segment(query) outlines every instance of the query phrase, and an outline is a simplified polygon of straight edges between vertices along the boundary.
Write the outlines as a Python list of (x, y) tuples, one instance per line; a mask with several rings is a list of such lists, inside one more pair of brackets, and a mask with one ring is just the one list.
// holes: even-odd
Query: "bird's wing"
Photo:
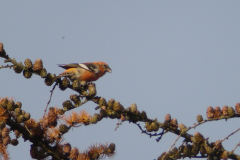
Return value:
[(86, 70), (90, 71), (94, 73), (98, 73), (99, 71), (99, 70), (95, 64), (93, 63), (87, 62), (89, 63), (78, 63), (64, 64), (59, 64), (58, 66), (65, 69), (74, 68), (82, 68)]
[(99, 71), (99, 70), (95, 64), (93, 63), (79, 63), (79, 67), (80, 65), (81, 67), (94, 73), (98, 73)]
[(79, 66), (79, 64), (77, 63), (72, 63), (70, 64), (58, 64), (58, 66), (65, 69), (74, 68), (78, 68)]

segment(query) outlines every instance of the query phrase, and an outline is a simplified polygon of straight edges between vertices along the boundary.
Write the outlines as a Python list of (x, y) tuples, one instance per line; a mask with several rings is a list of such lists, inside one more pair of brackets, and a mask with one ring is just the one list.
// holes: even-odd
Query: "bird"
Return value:
[(90, 82), (98, 80), (98, 79), (106, 74), (106, 72), (107, 72), (111, 73), (112, 71), (110, 67), (104, 62), (97, 61), (95, 62), (78, 63), (64, 64), (58, 64), (59, 67), (66, 69), (63, 73), (60, 74), (56, 77), (68, 77), (71, 81), (78, 80), (79, 80), (81, 85), (83, 86)]

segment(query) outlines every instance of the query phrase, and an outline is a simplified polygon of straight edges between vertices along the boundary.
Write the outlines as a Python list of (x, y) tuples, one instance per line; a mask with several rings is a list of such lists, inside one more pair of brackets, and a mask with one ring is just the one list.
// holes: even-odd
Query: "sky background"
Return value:
[[(57, 75), (64, 71), (55, 64), (79, 63), (84, 62), (103, 61), (109, 64), (113, 72), (107, 74), (96, 82), (98, 96), (104, 97), (108, 100), (114, 98), (127, 108), (133, 103), (137, 104), (139, 111), (145, 110), (148, 117), (163, 122), (165, 115), (169, 112), (173, 118), (177, 118), (178, 123), (183, 123), (187, 126), (192, 126), (196, 121), (196, 116), (201, 113), (205, 119), (207, 106), (233, 106), (240, 101), (240, 69), (240, 1), (224, 1), (220, 0), (206, 1), (147, 1), (137, 0), (129, 1), (125, 0), (117, 1), (99, 1), (1, 1), (0, 8), (0, 39), (10, 57), (22, 62), (28, 58), (34, 61), (40, 57), (47, 71)], [(125, 122), (115, 131), (117, 119), (104, 119), (95, 125), (83, 126), (71, 129), (64, 137), (66, 142), (70, 142), (73, 147), (78, 147), (82, 152), (94, 143), (116, 143), (116, 153), (115, 160), (130, 159), (137, 159), (141, 160), (157, 158), (162, 152), (167, 151), (177, 136), (171, 133), (164, 135), (160, 142), (156, 142), (156, 137), (151, 138), (140, 131), (136, 125)], [(30, 113), (32, 118), (38, 119), (42, 117), (46, 105), (49, 99), (51, 87), (46, 86), (43, 79), (35, 75), (30, 79), (26, 79), (20, 74), (8, 69), (0, 69), (0, 97), (12, 97), (17, 101), (21, 101), (23, 105), (23, 110)], [(212, 142), (224, 138), (239, 127), (238, 119), (232, 120), (207, 123), (192, 130), (188, 133), (200, 132)], [(31, 143), (25, 142), (20, 138), (20, 143), (17, 147), (9, 146), (10, 156), (13, 160), (19, 159), (20, 154), (25, 159), (31, 159), (29, 152)], [(62, 102), (69, 99), (69, 95), (77, 93), (69, 89), (63, 92), (57, 87), (54, 91), (50, 106), (62, 107)], [(231, 151), (238, 142), (240, 133), (236, 134), (223, 142), (225, 149)], [(84, 109), (92, 114), (100, 112), (95, 110), (96, 104), (90, 102), (74, 110), (75, 112)], [(177, 142), (177, 147), (182, 143), (182, 138)], [(4, 60), (0, 58), (0, 65), (4, 65)], [(240, 154), (239, 148), (234, 152)]]

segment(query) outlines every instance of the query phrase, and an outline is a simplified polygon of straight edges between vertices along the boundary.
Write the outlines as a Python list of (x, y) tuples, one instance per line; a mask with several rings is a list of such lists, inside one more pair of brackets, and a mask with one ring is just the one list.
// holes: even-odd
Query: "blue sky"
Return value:
[[(121, 102), (126, 109), (133, 103), (137, 104), (140, 111), (145, 110), (149, 118), (156, 118), (162, 122), (167, 113), (178, 119), (178, 123), (183, 123), (187, 126), (192, 126), (196, 121), (196, 116), (201, 113), (206, 119), (206, 110), (208, 106), (220, 106), (221, 108), (225, 105), (233, 106), (240, 101), (239, 95), (240, 83), (239, 63), (240, 35), (239, 28), (240, 8), (240, 1), (224, 1), (220, 0), (206, 1), (144, 1), (140, 0), (130, 1), (123, 0), (121, 1), (51, 1), (46, 2), (40, 1), (2, 1), (0, 7), (0, 40), (4, 45), (6, 51), (11, 57), (23, 62), (27, 57), (33, 61), (39, 58), (43, 59), (44, 67), (51, 73), (58, 74), (64, 71), (55, 64), (90, 62), (95, 61), (103, 61), (109, 64), (113, 71), (111, 74), (107, 74), (96, 82), (98, 96), (104, 97), (108, 100), (112, 98)], [(170, 133), (164, 136), (158, 144), (154, 139), (142, 134), (136, 125), (126, 122), (115, 132), (117, 120), (104, 119), (96, 125), (84, 126), (71, 130), (64, 138), (82, 151), (94, 143), (115, 143), (117, 154), (114, 159), (152, 159), (156, 158), (170, 147), (177, 136)], [(30, 79), (25, 79), (22, 75), (18, 75), (8, 69), (1, 69), (0, 97), (8, 96), (22, 102), (24, 110), (31, 113), (32, 118), (37, 119), (41, 118), (50, 95), (51, 87), (45, 86), (43, 79), (35, 75)], [(222, 139), (238, 128), (238, 120), (230, 120), (226, 122), (222, 121), (209, 123), (190, 131), (190, 133), (200, 132), (211, 141)], [(18, 159), (20, 154), (24, 155), (25, 159), (30, 159), (29, 150), (30, 143), (21, 141), (18, 147), (9, 147), (12, 159)], [(50, 106), (62, 107), (62, 102), (69, 99), (70, 94), (75, 94), (71, 89), (63, 92), (57, 88), (54, 92)], [(239, 133), (237, 133), (222, 144), (228, 150), (232, 150), (238, 141)], [(76, 110), (85, 109), (93, 115), (95, 111), (96, 104), (90, 102)], [(0, 65), (4, 64), (2, 58)], [(181, 144), (182, 138), (177, 145)], [(236, 153), (240, 152), (237, 148)]]

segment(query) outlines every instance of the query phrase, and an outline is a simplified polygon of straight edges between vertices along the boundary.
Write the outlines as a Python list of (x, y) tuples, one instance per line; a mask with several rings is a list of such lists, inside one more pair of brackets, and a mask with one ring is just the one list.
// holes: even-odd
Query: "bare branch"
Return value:
[(221, 140), (216, 144), (215, 145), (213, 149), (214, 150), (218, 144), (219, 144), (230, 137), (231, 136), (236, 133), (240, 130), (240, 128), (239, 128), (233, 132), (226, 137)]
[(58, 83), (59, 82), (56, 82), (53, 87), (51, 91), (49, 92), (51, 92), (49, 100), (47, 103), (47, 105), (44, 111), (43, 117), (43, 119), (45, 115), (48, 107), (51, 101), (52, 95), (54, 90)]

